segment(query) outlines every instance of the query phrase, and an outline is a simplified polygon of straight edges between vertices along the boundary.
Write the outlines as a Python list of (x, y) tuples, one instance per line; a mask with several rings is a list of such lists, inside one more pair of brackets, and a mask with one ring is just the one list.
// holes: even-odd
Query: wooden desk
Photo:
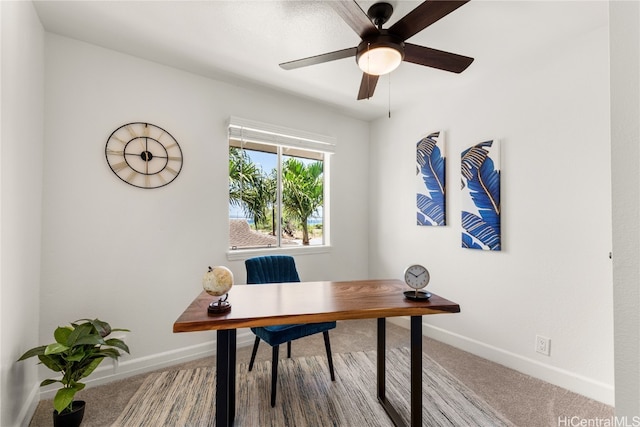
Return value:
[(236, 285), (229, 292), (229, 301), (232, 306), (231, 311), (221, 316), (208, 316), (207, 307), (214, 298), (203, 291), (174, 323), (173, 332), (186, 332), (210, 330), (217, 330), (216, 379), (216, 423), (217, 427), (233, 425), (235, 414), (236, 328), (296, 323), (310, 323), (339, 320), (377, 318), (377, 386), (378, 398), (395, 425), (402, 425), (402, 419), (385, 397), (385, 318), (399, 316), (411, 316), (411, 427), (422, 426), (422, 315), (460, 312), (459, 305), (434, 294), (428, 301), (415, 302), (405, 299), (402, 293), (410, 288), (398, 280), (362, 280), (360, 281), (287, 283), (263, 285)]

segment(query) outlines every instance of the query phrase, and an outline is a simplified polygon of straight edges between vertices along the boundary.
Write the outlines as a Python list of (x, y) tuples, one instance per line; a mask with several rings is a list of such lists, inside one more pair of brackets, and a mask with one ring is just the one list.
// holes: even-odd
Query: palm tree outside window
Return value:
[[(321, 246), (328, 244), (328, 237), (325, 232), (328, 221), (327, 185), (328, 152), (297, 146), (295, 138), (274, 138), (274, 132), (265, 132), (263, 136), (254, 129), (239, 129), (230, 127), (229, 149), (229, 246), (231, 250), (266, 248)], [(307, 139), (304, 145), (310, 145)]]

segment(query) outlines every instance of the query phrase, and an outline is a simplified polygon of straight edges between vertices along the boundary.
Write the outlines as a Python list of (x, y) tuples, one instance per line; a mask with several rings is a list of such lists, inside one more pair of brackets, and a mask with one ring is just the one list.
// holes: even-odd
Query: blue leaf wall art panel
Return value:
[(461, 177), (462, 199), (461, 204), (462, 248), (501, 251), (500, 200), (500, 145), (498, 140), (490, 140), (475, 145), (463, 151), (461, 155)]
[(417, 225), (422, 226), (446, 226), (445, 193), (446, 188), (445, 178), (444, 134), (440, 131), (431, 133), (417, 143), (416, 154), (416, 179), (417, 191), (416, 196), (417, 218)]

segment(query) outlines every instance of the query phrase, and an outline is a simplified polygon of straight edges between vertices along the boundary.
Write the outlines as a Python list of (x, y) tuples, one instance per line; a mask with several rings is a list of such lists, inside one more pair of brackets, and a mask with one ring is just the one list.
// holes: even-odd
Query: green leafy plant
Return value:
[(302, 227), (302, 241), (303, 245), (309, 245), (308, 218), (314, 214), (323, 203), (323, 162), (315, 162), (306, 164), (295, 158), (288, 158), (284, 164), (283, 171), (283, 198), (284, 210), (288, 217), (295, 220)]
[(129, 353), (129, 347), (120, 339), (114, 338), (106, 339), (112, 332), (119, 331), (130, 332), (126, 329), (112, 329), (108, 323), (97, 319), (80, 319), (67, 326), (59, 327), (54, 331), (55, 342), (51, 344), (32, 348), (22, 355), (18, 360), (24, 360), (35, 356), (39, 357), (40, 362), (53, 371), (62, 373), (62, 379), (46, 379), (39, 386), (44, 386), (58, 382), (62, 383), (63, 387), (56, 394), (53, 401), (55, 410), (59, 413), (71, 410), (74, 397), (76, 393), (84, 388), (85, 384), (79, 381), (92, 373), (105, 358), (118, 359), (121, 354), (119, 349)]

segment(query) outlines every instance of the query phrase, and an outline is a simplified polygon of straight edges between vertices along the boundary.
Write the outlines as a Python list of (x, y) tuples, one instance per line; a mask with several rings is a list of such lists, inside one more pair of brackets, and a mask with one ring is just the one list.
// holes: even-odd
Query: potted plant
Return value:
[(76, 393), (84, 388), (85, 384), (79, 381), (92, 373), (102, 361), (106, 357), (117, 359), (121, 356), (119, 349), (129, 353), (129, 347), (120, 339), (114, 338), (106, 339), (114, 331), (130, 331), (126, 329), (112, 329), (108, 323), (97, 319), (80, 319), (67, 326), (59, 327), (54, 331), (54, 343), (33, 348), (24, 353), (18, 360), (24, 360), (35, 356), (39, 357), (40, 362), (53, 371), (62, 373), (62, 379), (46, 379), (39, 386), (44, 386), (58, 382), (62, 383), (63, 387), (57, 391), (53, 401), (54, 407), (54, 426), (65, 425), (60, 421), (59, 417), (75, 418), (71, 425), (80, 425), (84, 412), (84, 402), (78, 401), (74, 402), (74, 397)]

